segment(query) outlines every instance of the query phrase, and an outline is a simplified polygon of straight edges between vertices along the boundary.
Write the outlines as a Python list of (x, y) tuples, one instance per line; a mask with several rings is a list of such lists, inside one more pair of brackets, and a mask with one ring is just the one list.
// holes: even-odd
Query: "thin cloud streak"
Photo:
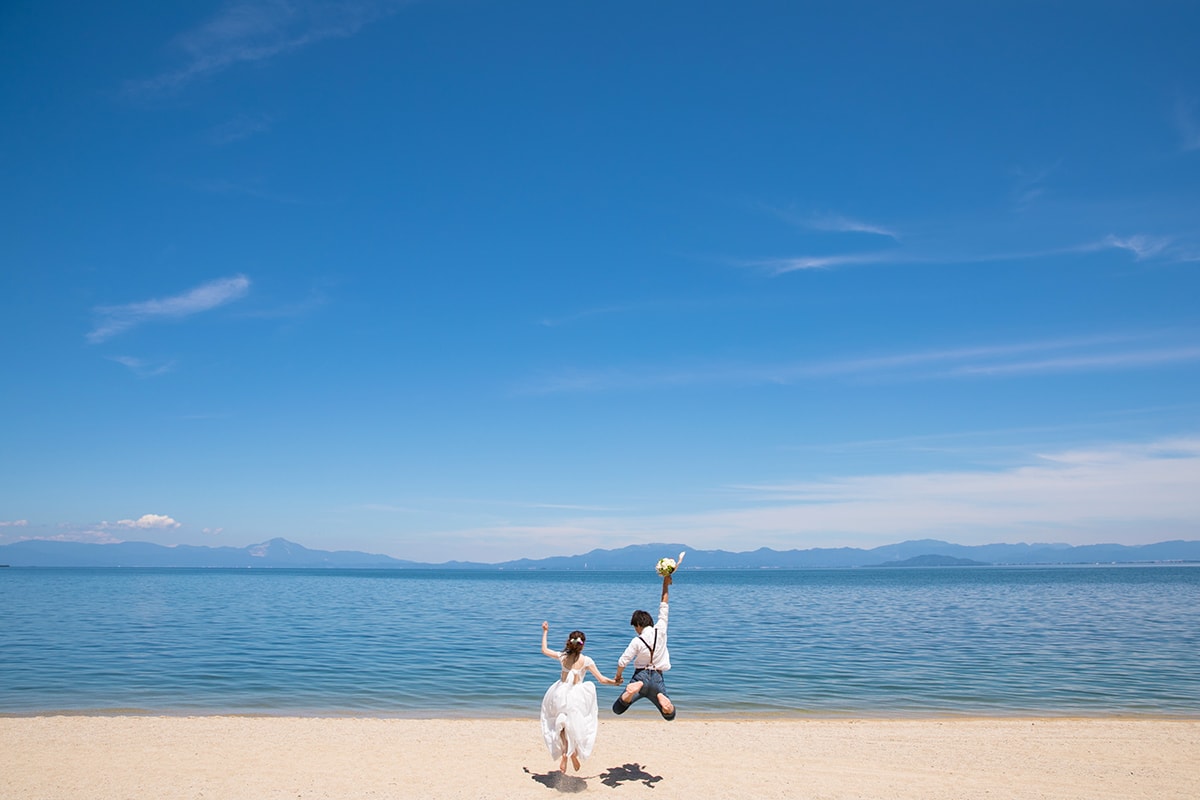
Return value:
[(17, 537), (14, 541), (24, 541), (33, 540), (44, 541), (77, 542), (99, 544), (116, 544), (126, 541), (114, 535), (109, 530), (90, 528), (79, 528), (67, 527), (64, 532), (51, 535), (45, 534)]
[(816, 230), (832, 232), (865, 233), (884, 237), (899, 241), (900, 237), (896, 232), (888, 228), (859, 220), (837, 215), (820, 215), (810, 219), (808, 226)]
[(1155, 537), (1175, 523), (1177, 534), (1200, 530), (1200, 495), (1193, 490), (1200, 478), (1200, 438), (1183, 438), (1142, 445), (1123, 445), (1042, 455), (1034, 462), (996, 471), (872, 475), (778, 486), (746, 487), (753, 499), (782, 504), (775, 509), (760, 507), (708, 515), (709, 519), (810, 532), (829, 531), (875, 533), (973, 529), (978, 531), (1111, 529), (1111, 524), (1126, 524), (1125, 537)]
[(1090, 347), (1129, 342), (1143, 337), (1127, 334), (1113, 334), (1099, 336), (1066, 338), (999, 345), (988, 345), (906, 353), (880, 357), (852, 359), (798, 368), (796, 374), (800, 377), (816, 377), (824, 375), (849, 374), (890, 371), (909, 366), (943, 362), (992, 358), (1037, 352)]
[(908, 538), (938, 537), (967, 545), (999, 541), (1050, 541), (1085, 544), (1103, 540), (1136, 544), (1200, 535), (1200, 436), (1045, 453), (1003, 469), (863, 475), (812, 481), (735, 487), (742, 495), (737, 506), (690, 514), (611, 516), (562, 519), (544, 526), (519, 524), (471, 530), (470, 536), (493, 536), (545, 543), (564, 553), (649, 541), (680, 542), (703, 548), (738, 549), (737, 542), (779, 549), (876, 545)]
[(823, 256), (808, 256), (741, 262), (743, 266), (764, 268), (772, 277), (798, 271), (825, 270), (847, 266), (887, 263), (894, 263), (904, 260), (892, 253), (858, 253), (854, 254)]
[(126, 356), (112, 356), (111, 360), (128, 368), (140, 377), (152, 377), (165, 374), (173, 370), (175, 366), (175, 360), (170, 360), (156, 364), (138, 358)]
[[(875, 380), (920, 380), (999, 377), (1028, 373), (1075, 372), (1087, 370), (1133, 369), (1187, 363), (1200, 358), (1200, 346), (1187, 343), (1180, 346), (1151, 348), (1128, 346), (1162, 334), (1116, 334), (900, 353), (891, 355), (823, 361), (770, 364), (741, 364), (713, 363), (685, 368), (665, 366), (564, 372), (526, 385), (517, 391), (522, 394), (545, 394), (629, 390), (710, 385), (789, 385), (800, 382), (836, 378), (867, 378)], [(1052, 358), (1017, 358), (1033, 354), (1060, 353)]]
[(1174, 237), (1139, 234), (1124, 236), (1109, 234), (1100, 239), (1073, 245), (1039, 250), (947, 255), (928, 252), (905, 252), (899, 249), (895, 250), (743, 260), (733, 262), (737, 266), (763, 270), (771, 278), (795, 272), (829, 270), (844, 267), (876, 265), (962, 265), (1037, 260), (1062, 256), (1087, 254), (1111, 250), (1121, 250), (1131, 253), (1137, 261), (1165, 258), (1180, 261), (1194, 260), (1194, 253), (1177, 246)]
[(834, 213), (824, 213), (804, 214), (789, 208), (783, 209), (762, 203), (760, 207), (791, 225), (810, 230), (838, 233), (862, 233), (884, 237), (899, 241), (900, 237), (898, 232), (889, 227)]
[(1013, 189), (1015, 206), (1016, 211), (1027, 211), (1033, 203), (1043, 197), (1046, 192), (1045, 184), (1050, 175), (1059, 167), (1059, 162), (1049, 167), (1037, 169), (1016, 168), (1012, 171), (1014, 178), (1014, 185)]
[(1165, 252), (1171, 243), (1171, 239), (1164, 237), (1159, 237), (1144, 235), (1136, 235), (1124, 238), (1111, 235), (1105, 238), (1104, 243), (1111, 247), (1128, 251), (1134, 254), (1135, 259), (1139, 261), (1157, 256)]
[(122, 519), (115, 522), (104, 521), (86, 524), (62, 523), (56, 526), (58, 533), (50, 534), (39, 531), (15, 538), (16, 541), (33, 539), (49, 541), (78, 542), (101, 544), (114, 544), (131, 540), (144, 540), (147, 535), (164, 536), (168, 537), (183, 527), (182, 523), (167, 515), (149, 513), (142, 515), (136, 519)]
[[(1069, 424), (1027, 426), (1006, 428), (952, 431), (872, 439), (824, 442), (781, 446), (782, 450), (797, 452), (843, 453), (877, 449), (893, 452), (898, 449), (939, 452), (993, 452), (999, 449), (1009, 453), (1015, 449), (1028, 450), (1028, 444), (1017, 444), (1013, 437), (1043, 434), (1060, 435), (1068, 431), (1095, 430), (1119, 424), (1110, 420), (1102, 420)], [(1135, 409), (1107, 413), (1101, 416), (1134, 415), (1146, 412)], [(1004, 445), (978, 444), (989, 439), (1003, 439)]]
[(219, 13), (197, 28), (176, 37), (173, 46), (184, 53), (186, 62), (183, 66), (148, 79), (126, 83), (125, 91), (130, 95), (146, 97), (176, 91), (199, 79), (214, 75), (240, 64), (262, 61), (293, 52), (322, 41), (352, 37), (364, 27), (395, 12), (402, 3), (395, 0), (348, 2), (330, 2), (267, 0), (245, 0), (229, 4)]
[(251, 281), (245, 276), (239, 275), (211, 281), (178, 295), (123, 305), (98, 307), (96, 312), (100, 319), (95, 328), (86, 336), (88, 343), (97, 344), (147, 321), (166, 319), (179, 319), (214, 309), (239, 299), (247, 294)]
[(1200, 347), (1149, 350), (1082, 356), (1076, 356), (998, 365), (959, 367), (952, 374), (965, 375), (1013, 375), (1052, 372), (1056, 373), (1100, 369), (1131, 369), (1183, 363), (1200, 360)]

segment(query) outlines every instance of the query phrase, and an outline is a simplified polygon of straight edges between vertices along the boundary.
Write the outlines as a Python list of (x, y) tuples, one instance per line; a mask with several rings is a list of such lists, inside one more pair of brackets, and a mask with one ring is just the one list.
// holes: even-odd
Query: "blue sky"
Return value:
[(314, 548), (363, 550), (419, 560), (535, 558), (663, 540), (731, 550), (876, 545), (929, 536), (957, 542), (1144, 542), (1200, 537), (1200, 13), (1195, 3), (409, 2), (377, 0), (79, 4), (11, 1), (0, 12), (0, 167), (3, 171), (0, 306), (0, 544), (29, 537), (243, 546), (280, 535)]

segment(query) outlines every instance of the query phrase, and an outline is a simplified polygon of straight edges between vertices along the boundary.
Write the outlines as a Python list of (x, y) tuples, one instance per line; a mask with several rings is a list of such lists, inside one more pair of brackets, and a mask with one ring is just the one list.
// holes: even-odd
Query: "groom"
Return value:
[(612, 706), (614, 713), (623, 714), (633, 702), (644, 696), (657, 707), (664, 719), (669, 721), (675, 718), (676, 710), (666, 691), (664, 674), (671, 666), (667, 647), (668, 593), (673, 578), (668, 574), (663, 579), (658, 621), (654, 622), (648, 612), (640, 609), (634, 612), (630, 621), (637, 633), (620, 658), (614, 679), (617, 684), (621, 683), (624, 669), (632, 661), (635, 667), (632, 680)]

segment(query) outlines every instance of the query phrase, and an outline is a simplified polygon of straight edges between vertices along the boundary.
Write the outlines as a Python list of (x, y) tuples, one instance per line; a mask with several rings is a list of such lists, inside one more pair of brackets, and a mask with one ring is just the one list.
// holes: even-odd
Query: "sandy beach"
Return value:
[(561, 778), (541, 743), (537, 720), (221, 717), (51, 716), (0, 718), (0, 795), (8, 800), (102, 800), (121, 798), (237, 800), (253, 798), (547, 798), (566, 792), (616, 798), (800, 797), (830, 798), (1200, 798), (1200, 720), (1096, 719), (922, 719), (914, 720), (768, 719), (692, 719), (669, 724), (653, 719), (601, 719), (596, 750), (577, 777)]

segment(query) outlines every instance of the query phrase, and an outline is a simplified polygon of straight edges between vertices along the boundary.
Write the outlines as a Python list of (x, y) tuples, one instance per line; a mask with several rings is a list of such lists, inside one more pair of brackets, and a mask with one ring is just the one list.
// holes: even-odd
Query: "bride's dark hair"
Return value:
[(581, 631), (575, 630), (570, 633), (564, 647), (564, 653), (573, 656), (578, 656), (582, 650), (587, 636)]

